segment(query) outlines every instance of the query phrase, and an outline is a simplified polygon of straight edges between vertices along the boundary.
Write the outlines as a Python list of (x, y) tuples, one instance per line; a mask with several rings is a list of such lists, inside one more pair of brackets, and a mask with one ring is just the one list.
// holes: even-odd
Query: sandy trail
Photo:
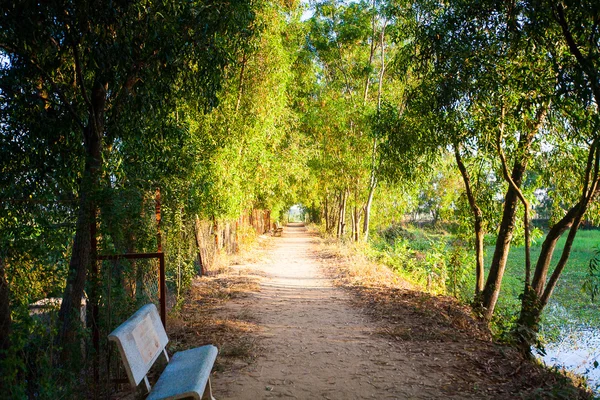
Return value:
[(333, 286), (321, 271), (315, 242), (303, 226), (287, 226), (271, 253), (271, 260), (253, 267), (263, 272), (260, 291), (246, 298), (233, 300), (220, 312), (227, 313), (248, 313), (260, 326), (260, 354), (254, 363), (241, 370), (223, 372), (214, 381), (215, 398), (221, 399), (295, 398), (299, 399), (430, 398), (440, 398), (439, 381), (433, 377), (426, 377), (410, 365), (415, 354), (407, 355), (375, 332), (376, 328), (361, 311), (351, 305), (347, 293)]

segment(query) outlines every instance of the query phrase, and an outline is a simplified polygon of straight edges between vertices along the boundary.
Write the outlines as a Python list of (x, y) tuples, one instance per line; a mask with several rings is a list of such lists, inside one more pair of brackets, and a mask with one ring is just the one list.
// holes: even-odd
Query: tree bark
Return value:
[[(197, 255), (198, 260), (200, 269), (200, 276), (207, 276), (207, 269), (203, 259), (202, 258), (201, 250), (200, 235), (200, 221), (197, 215), (195, 217), (194, 236), (196, 245)], [(236, 234), (237, 236), (237, 229)]]
[(465, 185), (465, 189), (467, 197), (474, 219), (475, 246), (476, 254), (476, 281), (474, 303), (476, 307), (481, 307), (481, 296), (484, 286), (484, 239), (485, 233), (483, 229), (483, 219), (482, 212), (478, 205), (472, 189), (470, 177), (460, 154), (459, 145), (455, 144), (454, 146), (455, 158)]
[(549, 231), (541, 247), (540, 255), (537, 261), (531, 287), (539, 298), (542, 296), (548, 273), (552, 257), (558, 241), (566, 230), (570, 229), (577, 215), (580, 211), (581, 206), (581, 202), (578, 202), (575, 206), (570, 209), (561, 220), (556, 223)]
[(355, 207), (353, 207), (351, 211), (351, 236), (352, 240), (354, 240), (356, 232), (357, 225), (356, 220), (356, 216)]
[[(368, 197), (364, 209), (364, 214), (363, 228), (362, 232), (364, 241), (368, 241), (370, 221), (370, 213), (374, 195), (377, 184), (377, 167), (376, 163), (377, 147), (377, 138), (373, 138), (373, 142), (371, 158), (371, 174)], [(381, 52), (380, 57), (381, 63), (381, 67), (379, 75), (377, 102), (377, 110), (380, 110), (381, 106), (383, 83), (383, 78), (385, 71), (385, 31), (387, 24), (387, 20), (383, 26), (380, 35), (380, 42)]]
[(343, 210), (342, 205), (344, 201), (344, 196), (342, 192), (338, 195), (339, 202), (338, 200), (338, 217), (336, 231), (336, 237), (339, 238), (341, 237), (341, 232), (343, 221)]
[(376, 0), (373, 0), (372, 4), (373, 10), (373, 14), (371, 22), (371, 27), (372, 29), (371, 36), (370, 53), (368, 63), (368, 67), (366, 68), (365, 85), (363, 95), (363, 107), (367, 103), (369, 87), (370, 77), (370, 69), (372, 65), (375, 51), (375, 38), (376, 16)]
[(503, 212), (499, 232), (491, 265), (487, 280), (482, 293), (482, 304), (484, 311), (483, 317), (486, 321), (490, 321), (493, 315), (498, 298), (509, 252), (515, 225), (516, 213), (517, 205), (519, 201), (519, 194), (517, 190), (520, 188), (527, 166), (530, 157), (529, 150), (536, 133), (541, 127), (545, 119), (549, 104), (542, 104), (537, 110), (535, 119), (529, 127), (528, 131), (521, 134), (517, 148), (515, 153), (516, 155), (512, 171), (509, 177), (511, 181), (509, 185), (505, 196)]
[(324, 208), (324, 212), (325, 226), (326, 232), (329, 232), (330, 230), (329, 210), (328, 197), (327, 193), (325, 197)]
[(238, 91), (236, 103), (235, 112), (236, 114), (239, 110), (244, 90), (245, 70), (246, 65), (247, 61), (247, 56), (245, 51), (242, 58), (242, 59), (239, 78)]
[(104, 131), (104, 114), (108, 85), (97, 79), (93, 87), (89, 101), (89, 120), (83, 131), (83, 135), (86, 157), (82, 179), (79, 190), (79, 201), (75, 235), (69, 267), (67, 281), (59, 314), (60, 328), (57, 342), (63, 347), (63, 356), (67, 356), (76, 349), (76, 333), (80, 318), (80, 309), (87, 278), (87, 271), (92, 262), (91, 251), (91, 224), (94, 224), (94, 198), (102, 165), (102, 151)]
[(345, 232), (345, 228), (346, 222), (345, 224), (347, 197), (347, 191), (345, 188), (340, 194), (340, 201), (339, 218), (338, 233), (337, 237), (339, 238), (343, 237), (343, 236)]
[(355, 224), (354, 229), (354, 241), (357, 242), (359, 241), (359, 237), (360, 231), (359, 227), (360, 223), (360, 214), (357, 206), (355, 203), (354, 208), (354, 220)]
[(369, 194), (366, 203), (364, 207), (364, 216), (362, 233), (363, 235), (363, 240), (366, 242), (368, 239), (369, 234), (370, 218), (371, 210), (374, 194), (377, 184), (377, 180), (373, 176), (369, 189)]
[[(516, 193), (512, 187), (509, 187), (505, 195), (503, 215), (501, 222), (492, 262), (488, 276), (482, 295), (482, 299), (484, 311), (484, 318), (489, 321), (493, 315), (496, 303), (498, 299), (500, 288), (507, 261), (513, 234), (516, 216), (516, 210), (518, 202), (518, 198)], [(513, 170), (513, 179), (519, 186), (525, 169), (523, 164), (518, 164)]]
[(377, 110), (380, 110), (381, 106), (382, 94), (383, 82), (383, 78), (385, 71), (385, 32), (388, 20), (386, 20), (383, 25), (381, 30), (380, 37), (381, 54), (380, 55), (381, 63), (381, 67), (379, 77), (378, 87), (377, 106)]
[[(596, 139), (590, 148), (582, 192), (580, 201), (570, 209), (567, 213), (549, 232), (542, 246), (541, 253), (537, 263), (530, 291), (524, 294), (521, 310), (518, 322), (518, 330), (521, 348), (524, 354), (529, 354), (531, 345), (534, 341), (538, 331), (541, 315), (551, 296), (561, 274), (566, 266), (577, 232), (587, 208), (597, 195), (600, 188), (599, 176), (600, 162), (600, 156), (599, 139)], [(552, 257), (557, 241), (568, 228), (569, 233), (560, 258), (550, 278), (546, 281)]]

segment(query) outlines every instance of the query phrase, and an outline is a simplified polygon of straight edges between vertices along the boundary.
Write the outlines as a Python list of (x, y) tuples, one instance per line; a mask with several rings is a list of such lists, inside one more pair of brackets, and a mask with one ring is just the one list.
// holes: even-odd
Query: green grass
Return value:
[[(542, 318), (542, 333), (548, 340), (555, 336), (561, 327), (577, 325), (600, 327), (599, 299), (592, 303), (590, 294), (583, 292), (582, 288), (587, 277), (589, 264), (600, 244), (600, 229), (579, 230), (572, 248), (571, 255)], [(394, 226), (382, 231), (372, 245), (377, 259), (392, 268), (400, 275), (416, 284), (424, 287), (428, 271), (430, 272), (431, 255), (436, 254), (447, 259), (448, 252), (451, 251), (454, 235), (440, 228), (407, 226)], [(505, 333), (512, 328), (520, 309), (520, 298), (524, 284), (525, 252), (523, 246), (513, 246), (510, 251), (496, 312), (497, 317), (492, 327), (497, 334)], [(459, 297), (465, 301), (471, 301), (475, 283), (474, 268), (474, 255), (471, 251), (463, 262), (466, 279)], [(532, 244), (531, 252), (533, 269), (538, 258), (545, 234)], [(558, 243), (553, 256), (550, 273), (561, 255), (566, 237), (566, 233)], [(486, 246), (485, 265), (489, 268), (495, 247), (490, 244)], [(493, 243), (494, 238), (488, 237), (485, 243)]]
[[(587, 276), (589, 263), (600, 245), (600, 229), (579, 230), (573, 246), (570, 257), (542, 318), (541, 334), (546, 339), (556, 338), (562, 326), (583, 326), (600, 327), (599, 298), (593, 304), (590, 293), (585, 293), (582, 289)], [(453, 250), (455, 235), (439, 227), (428, 227), (422, 228), (410, 226), (393, 226), (381, 231), (371, 243), (372, 257), (387, 265), (404, 278), (425, 288), (428, 275), (436, 270), (431, 265), (442, 258), (448, 266), (449, 253)], [(495, 334), (502, 335), (511, 329), (520, 311), (520, 302), (519, 295), (523, 292), (525, 269), (525, 252), (523, 246), (512, 246), (510, 252), (492, 327)], [(461, 261), (464, 279), (458, 297), (467, 302), (472, 300), (475, 282), (474, 269), (474, 253), (470, 250)], [(531, 252), (533, 269), (539, 256), (545, 234), (532, 244)], [(494, 252), (494, 238), (490, 236), (486, 240), (485, 264), (488, 269)], [(550, 275), (563, 250), (566, 234), (558, 242), (552, 261)], [(444, 287), (429, 288), (435, 293), (445, 293)]]
[[(599, 304), (592, 303), (590, 295), (581, 291), (587, 275), (589, 262), (594, 256), (595, 252), (600, 244), (600, 230), (594, 229), (592, 230), (580, 230), (574, 242), (569, 260), (561, 276), (547, 308), (544, 313), (542, 324), (545, 332), (550, 333), (557, 328), (568, 323), (581, 325), (600, 326), (600, 314), (598, 310)], [(519, 309), (519, 301), (518, 296), (523, 290), (525, 263), (525, 254), (524, 247), (512, 247), (510, 253), (498, 303), (498, 312), (504, 315), (514, 315)], [(531, 253), (533, 269), (539, 255), (543, 237), (532, 243)], [(558, 243), (552, 261), (550, 274), (561, 255), (565, 240), (566, 233)], [(494, 246), (486, 246), (486, 267), (490, 264), (494, 250)]]

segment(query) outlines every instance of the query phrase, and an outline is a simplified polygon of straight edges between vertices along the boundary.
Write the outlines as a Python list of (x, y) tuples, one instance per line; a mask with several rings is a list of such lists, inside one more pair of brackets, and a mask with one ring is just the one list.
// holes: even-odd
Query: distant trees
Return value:
[(378, 113), (386, 98), (396, 99), (402, 97), (402, 89), (406, 76), (388, 76), (387, 67), (397, 56), (398, 51), (392, 41), (402, 30), (405, 17), (402, 5), (379, 1), (366, 1), (346, 4), (334, 1), (324, 1), (315, 4), (315, 14), (307, 21), (309, 25), (307, 50), (317, 74), (317, 82), (310, 101), (311, 107), (304, 122), (309, 141), (318, 149), (310, 164), (314, 173), (322, 183), (319, 190), (328, 232), (334, 230), (339, 238), (349, 231), (353, 240), (368, 239), (372, 206), (376, 190), (381, 178), (382, 160), (378, 149), (382, 139), (371, 123), (373, 116)]

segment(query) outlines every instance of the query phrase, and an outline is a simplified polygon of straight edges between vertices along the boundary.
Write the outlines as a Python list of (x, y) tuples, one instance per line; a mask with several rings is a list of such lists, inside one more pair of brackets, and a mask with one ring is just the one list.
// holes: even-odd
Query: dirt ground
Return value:
[(281, 237), (263, 238), (263, 247), (252, 258), (232, 267), (228, 273), (197, 280), (180, 315), (170, 329), (170, 351), (207, 343), (216, 343), (220, 351), (212, 378), (214, 396), (218, 399), (257, 399), (280, 398), (313, 399), (490, 399), (548, 398), (587, 398), (586, 394), (572, 385), (568, 379), (523, 359), (512, 348), (492, 343), (486, 329), (470, 317), (468, 310), (449, 298), (432, 296), (408, 289), (390, 277), (390, 285), (366, 284), (345, 270), (345, 260), (321, 247), (318, 237), (309, 233), (303, 225), (287, 225)]

